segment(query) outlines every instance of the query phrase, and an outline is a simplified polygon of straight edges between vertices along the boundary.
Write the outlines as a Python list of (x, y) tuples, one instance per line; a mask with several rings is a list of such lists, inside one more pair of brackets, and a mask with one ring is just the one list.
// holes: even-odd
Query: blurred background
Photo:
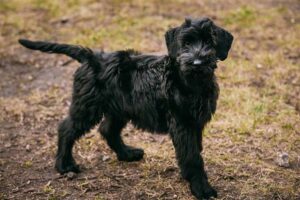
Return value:
[(72, 85), (72, 75), (79, 65), (63, 56), (44, 54), (25, 49), (17, 43), (17, 38), (25, 38), (77, 44), (108, 51), (112, 50), (133, 48), (140, 51), (150, 53), (166, 53), (164, 34), (168, 28), (180, 25), (186, 17), (208, 16), (221, 26), (233, 33), (235, 40), (228, 58), (225, 62), (219, 63), (217, 74), (221, 90), (216, 115), (205, 131), (203, 153), (209, 178), (219, 192), (219, 199), (300, 199), (300, 0), (228, 0), (224, 1), (208, 0), (199, 1), (177, 0), (122, 0), (101, 1), (91, 0), (0, 0), (0, 199), (172, 199), (192, 199), (187, 183), (180, 178), (171, 141), (167, 136), (160, 136), (143, 133), (129, 125), (124, 129), (123, 134), (126, 142), (145, 149), (146, 156), (143, 161), (135, 163), (124, 163), (116, 161), (116, 157), (95, 130), (79, 141), (74, 150), (75, 158), (82, 167), (84, 171), (76, 177), (59, 176), (53, 169), (57, 137), (56, 128), (59, 121), (67, 114), (70, 101)]

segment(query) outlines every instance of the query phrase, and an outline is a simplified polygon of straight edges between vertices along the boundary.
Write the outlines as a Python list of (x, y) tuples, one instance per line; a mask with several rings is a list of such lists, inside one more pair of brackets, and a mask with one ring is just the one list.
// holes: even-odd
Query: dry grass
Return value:
[[(212, 183), (219, 191), (220, 199), (300, 199), (300, 34), (300, 6), (298, 0), (276, 1), (241, 0), (219, 1), (191, 1), (177, 0), (165, 1), (155, 0), (121, 1), (71, 0), (67, 1), (51, 0), (2, 0), (0, 4), (0, 177), (0, 199), (176, 199), (192, 199), (187, 184), (180, 178), (174, 155), (174, 150), (168, 137), (152, 135), (139, 131), (128, 125), (123, 133), (127, 143), (144, 148), (146, 152), (145, 160), (137, 163), (119, 163), (95, 129), (78, 143), (74, 152), (79, 163), (85, 167), (83, 173), (71, 181), (57, 175), (53, 169), (53, 160), (55, 155), (56, 129), (57, 123), (66, 114), (70, 99), (72, 75), (78, 64), (72, 63), (65, 67), (60, 66), (68, 59), (62, 56), (44, 55), (24, 50), (15, 41), (20, 37), (24, 37), (82, 44), (95, 48), (110, 50), (133, 48), (145, 52), (165, 51), (163, 36), (168, 27), (180, 24), (185, 16), (209, 16), (234, 34), (235, 40), (229, 59), (219, 65), (218, 74), (221, 92), (217, 113), (205, 132), (204, 147), (204, 155), (209, 176)], [(290, 168), (277, 167), (275, 160), (279, 152), (288, 152), (290, 159)], [(102, 161), (103, 156), (109, 156), (110, 160)]]

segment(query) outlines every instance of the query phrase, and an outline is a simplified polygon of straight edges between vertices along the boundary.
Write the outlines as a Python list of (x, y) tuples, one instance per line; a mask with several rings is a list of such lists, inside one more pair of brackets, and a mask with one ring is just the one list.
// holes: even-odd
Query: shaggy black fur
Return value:
[(73, 96), (69, 116), (63, 120), (58, 129), (59, 135), (55, 168), (61, 173), (71, 172), (80, 172), (72, 156), (72, 148), (76, 140), (82, 136), (101, 121), (99, 131), (106, 140), (111, 149), (116, 153), (118, 159), (124, 161), (137, 161), (143, 158), (143, 150), (125, 145), (120, 135), (123, 127), (130, 121), (138, 128), (152, 132), (163, 133), (169, 133), (172, 139), (183, 178), (189, 181), (192, 193), (199, 199), (216, 197), (217, 193), (209, 184), (200, 152), (202, 151), (202, 132), (205, 126), (215, 112), (219, 89), (214, 74), (217, 60), (225, 60), (234, 38), (230, 33), (214, 24), (210, 19), (203, 18), (199, 19), (186, 19), (181, 26), (168, 30), (165, 37), (169, 55), (162, 56), (144, 55), (137, 52), (130, 50), (107, 53), (93, 51), (87, 48), (69, 45), (44, 42), (34, 42), (27, 40), (18, 40), (22, 45), (28, 48), (45, 52), (66, 54), (83, 64), (76, 72), (74, 78)]

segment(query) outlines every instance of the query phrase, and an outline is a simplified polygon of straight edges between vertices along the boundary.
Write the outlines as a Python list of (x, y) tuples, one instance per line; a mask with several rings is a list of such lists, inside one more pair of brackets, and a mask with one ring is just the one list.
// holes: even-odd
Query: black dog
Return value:
[(107, 53), (101, 52), (95, 52), (89, 49), (78, 46), (41, 42), (34, 42), (26, 40), (18, 40), (22, 45), (28, 48), (45, 52), (66, 54), (83, 64), (75, 73), (72, 103), (70, 109), (69, 116), (60, 124), (59, 129), (58, 149), (55, 166), (59, 173), (74, 172), (80, 172), (72, 156), (72, 149), (74, 142), (96, 125), (102, 120), (99, 130), (112, 150), (116, 153), (118, 159), (122, 161), (137, 161), (143, 158), (143, 150), (125, 145), (120, 135), (123, 127), (130, 121), (138, 128), (152, 132), (165, 133), (170, 133), (175, 149), (182, 175), (190, 184), (191, 191), (198, 199), (216, 197), (217, 193), (210, 185), (204, 167), (204, 163), (200, 153), (202, 149), (202, 132), (206, 124), (211, 118), (215, 111), (219, 91), (214, 72), (218, 60), (225, 60), (234, 38), (230, 33), (214, 24), (210, 19), (204, 18), (200, 19), (186, 19), (181, 26), (168, 30), (165, 35), (169, 55), (163, 56), (143, 55), (137, 52), (130, 50)]

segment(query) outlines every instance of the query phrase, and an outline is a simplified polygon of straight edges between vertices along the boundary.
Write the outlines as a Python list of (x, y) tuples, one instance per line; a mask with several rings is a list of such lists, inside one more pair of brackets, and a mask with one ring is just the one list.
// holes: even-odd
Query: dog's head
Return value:
[(168, 49), (168, 53), (170, 57), (176, 59), (180, 66), (181, 71), (185, 73), (193, 73), (197, 72), (208, 73), (212, 73), (216, 67), (217, 59), (222, 61), (226, 59), (233, 40), (233, 36), (229, 32), (218, 26), (213, 23), (213, 21), (207, 18), (201, 18), (199, 19), (186, 19), (185, 21), (181, 26), (169, 29), (165, 34), (166, 44)]

